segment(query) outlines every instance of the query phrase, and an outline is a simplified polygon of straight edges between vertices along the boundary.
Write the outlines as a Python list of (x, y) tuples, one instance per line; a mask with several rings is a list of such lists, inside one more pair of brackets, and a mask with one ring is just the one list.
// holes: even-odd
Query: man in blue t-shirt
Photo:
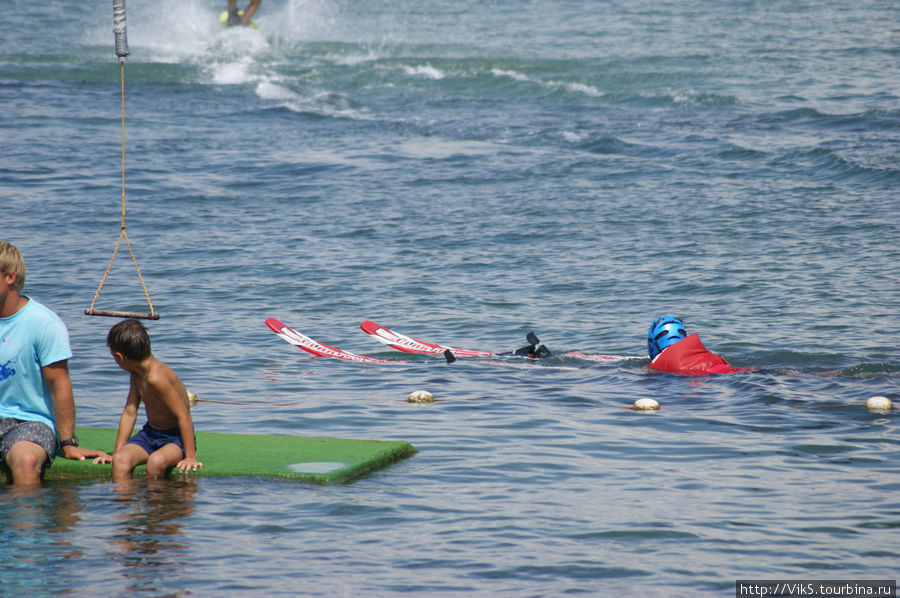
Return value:
[(14, 484), (39, 484), (45, 468), (51, 463), (60, 446), (66, 458), (79, 460), (105, 455), (104, 451), (80, 449), (75, 433), (75, 405), (67, 361), (72, 357), (66, 328), (58, 316), (46, 307), (21, 293), (25, 282), (25, 262), (19, 250), (8, 242), (0, 241), (0, 459), (8, 468)]

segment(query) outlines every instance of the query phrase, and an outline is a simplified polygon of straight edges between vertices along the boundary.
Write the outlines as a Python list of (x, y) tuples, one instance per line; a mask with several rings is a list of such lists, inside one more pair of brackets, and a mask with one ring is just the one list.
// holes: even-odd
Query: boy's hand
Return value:
[(101, 451), (101, 454), (93, 459), (93, 464), (110, 464), (112, 460), (112, 456)]
[(176, 467), (181, 473), (192, 472), (196, 471), (202, 468), (203, 464), (194, 458), (185, 458), (177, 463)]

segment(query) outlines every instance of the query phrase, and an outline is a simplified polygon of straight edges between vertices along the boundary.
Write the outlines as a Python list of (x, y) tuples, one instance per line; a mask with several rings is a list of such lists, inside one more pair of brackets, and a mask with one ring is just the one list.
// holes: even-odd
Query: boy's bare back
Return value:
[(175, 429), (179, 427), (179, 416), (190, 410), (187, 391), (181, 380), (169, 366), (150, 355), (141, 364), (141, 369), (131, 373), (131, 383), (139, 400), (144, 403), (148, 423), (154, 428), (161, 430)]

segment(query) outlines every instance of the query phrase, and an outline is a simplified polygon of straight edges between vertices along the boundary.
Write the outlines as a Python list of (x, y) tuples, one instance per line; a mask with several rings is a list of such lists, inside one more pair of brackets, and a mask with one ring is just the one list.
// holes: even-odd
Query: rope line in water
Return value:
[(295, 406), (301, 403), (297, 402), (267, 403), (253, 402), (246, 402), (228, 401), (204, 399), (195, 396), (191, 398), (193, 402), (200, 402), (220, 404), (230, 405), (253, 406), (262, 406), (266, 407), (277, 406)]

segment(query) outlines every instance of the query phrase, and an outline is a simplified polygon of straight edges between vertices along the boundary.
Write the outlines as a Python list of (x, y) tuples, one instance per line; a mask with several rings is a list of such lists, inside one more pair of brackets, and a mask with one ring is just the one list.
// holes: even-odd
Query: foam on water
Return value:
[(419, 65), (415, 66), (403, 66), (403, 71), (412, 76), (421, 76), (430, 79), (438, 80), (442, 79), (446, 76), (444, 72), (430, 65)]

